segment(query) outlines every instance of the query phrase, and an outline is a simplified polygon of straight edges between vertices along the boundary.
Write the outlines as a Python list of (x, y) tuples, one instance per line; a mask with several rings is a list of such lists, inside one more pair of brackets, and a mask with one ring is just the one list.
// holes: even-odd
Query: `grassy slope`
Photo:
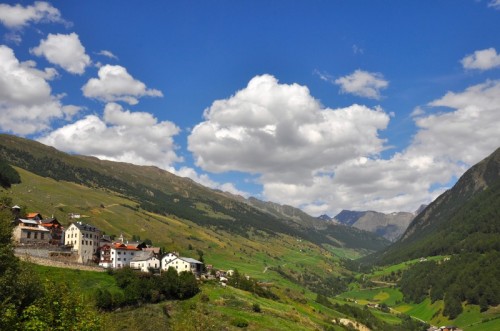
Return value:
[[(141, 330), (145, 324), (157, 330), (218, 330), (227, 328), (232, 329), (231, 323), (238, 318), (243, 319), (249, 322), (248, 330), (305, 330), (320, 329), (331, 324), (329, 321), (336, 317), (344, 316), (313, 301), (311, 293), (306, 293), (299, 289), (275, 290), (281, 297), (280, 302), (258, 297), (250, 293), (229, 287), (223, 288), (216, 282), (209, 282), (202, 285), (200, 294), (193, 298), (185, 301), (167, 301), (159, 304), (133, 308), (123, 308), (111, 313), (105, 313), (106, 330)], [(107, 288), (112, 291), (120, 291), (113, 277), (107, 273), (75, 270), (40, 266), (33, 266), (42, 278), (62, 280), (67, 282), (77, 289), (91, 301), (93, 292), (98, 288)], [(255, 303), (261, 307), (261, 312), (255, 312), (252, 308)], [(208, 301), (201, 298), (208, 297)]]
[[(79, 213), (86, 216), (83, 221), (94, 224), (109, 234), (124, 234), (125, 238), (135, 235), (151, 239), (156, 245), (163, 246), (169, 250), (177, 250), (187, 256), (197, 257), (196, 249), (203, 249), (205, 262), (221, 269), (236, 269), (261, 281), (270, 282), (274, 292), (281, 298), (279, 302), (263, 299), (246, 292), (230, 288), (224, 289), (215, 284), (203, 285), (203, 291), (210, 299), (208, 303), (200, 301), (201, 294), (188, 301), (163, 303), (146, 308), (124, 309), (107, 315), (108, 329), (137, 330), (147, 322), (159, 329), (167, 324), (171, 329), (184, 330), (193, 319), (185, 319), (186, 314), (198, 316), (197, 320), (208, 329), (232, 328), (230, 323), (238, 317), (252, 321), (247, 329), (256, 330), (321, 329), (326, 326), (332, 326), (330, 322), (333, 318), (345, 316), (315, 302), (316, 294), (283, 278), (268, 268), (278, 266), (289, 272), (313, 272), (322, 276), (348, 274), (339, 264), (339, 258), (328, 249), (294, 237), (283, 235), (274, 236), (264, 233), (249, 233), (247, 237), (242, 237), (213, 228), (206, 228), (185, 220), (153, 214), (137, 208), (136, 202), (106, 190), (90, 188), (76, 184), (38, 176), (17, 167), (23, 182), (4, 192), (13, 198), (14, 203), (26, 207), (28, 211), (37, 211), (46, 216), (54, 215), (65, 225), (70, 224), (68, 213)], [(84, 289), (84, 295), (91, 295), (96, 288), (103, 287), (119, 291), (109, 274), (43, 267), (38, 266), (37, 271), (45, 278), (66, 280), (77, 288)], [(390, 323), (397, 324), (400, 320), (393, 316), (375, 312), (379, 318)], [(345, 251), (335, 248), (337, 255), (355, 255), (364, 253), (351, 250)], [(254, 313), (251, 308), (255, 302), (262, 307), (262, 313)], [(170, 316), (165, 315), (165, 308)], [(191, 244), (192, 250), (187, 249)]]
[[(265, 233), (249, 234), (248, 238), (242, 237), (216, 229), (201, 227), (189, 221), (153, 214), (140, 209), (134, 210), (136, 203), (133, 201), (107, 191), (85, 187), (80, 185), (38, 176), (24, 170), (17, 168), (22, 178), (22, 184), (14, 185), (8, 193), (16, 204), (27, 207), (29, 211), (36, 211), (45, 216), (54, 215), (64, 225), (70, 224), (68, 213), (79, 213), (86, 216), (81, 220), (97, 226), (108, 234), (123, 235), (129, 239), (134, 235), (138, 235), (143, 239), (150, 238), (155, 245), (164, 247), (168, 250), (175, 250), (187, 256), (198, 258), (196, 249), (203, 250), (205, 262), (222, 269), (237, 269), (258, 278), (273, 278), (265, 267), (277, 266), (306, 268), (320, 274), (327, 272), (339, 273), (344, 272), (338, 265), (338, 259), (330, 252), (306, 241), (283, 235), (271, 236)], [(187, 249), (191, 246), (192, 250)]]
[[(360, 289), (356, 288), (341, 294), (338, 297), (343, 299), (354, 300), (360, 305), (364, 305), (368, 303), (385, 303), (396, 311), (407, 314), (415, 318), (423, 320), (435, 326), (448, 325), (455, 325), (461, 327), (466, 331), (493, 330), (500, 330), (500, 307), (492, 308), (485, 312), (480, 313), (478, 305), (464, 305), (464, 311), (454, 320), (450, 320), (441, 314), (444, 307), (442, 300), (431, 303), (429, 298), (418, 304), (403, 302), (403, 295), (398, 289), (389, 287), (381, 288), (377, 286), (377, 288), (371, 289)], [(391, 274), (393, 272), (406, 269), (414, 263), (418, 263), (419, 259), (384, 267), (377, 267), (373, 273), (364, 276), (371, 280), (378, 281), (382, 276)], [(435, 256), (426, 258), (429, 260), (442, 260), (446, 256)]]

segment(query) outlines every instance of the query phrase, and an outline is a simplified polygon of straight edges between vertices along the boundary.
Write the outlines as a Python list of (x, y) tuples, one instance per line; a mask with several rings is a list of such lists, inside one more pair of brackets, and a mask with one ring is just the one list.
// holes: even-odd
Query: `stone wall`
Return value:
[(85, 265), (77, 263), (78, 257), (75, 253), (67, 250), (63, 250), (55, 248), (39, 247), (34, 246), (32, 247), (16, 247), (14, 252), (16, 256), (23, 260), (42, 265), (63, 268), (94, 271), (106, 271), (102, 268), (94, 265)]

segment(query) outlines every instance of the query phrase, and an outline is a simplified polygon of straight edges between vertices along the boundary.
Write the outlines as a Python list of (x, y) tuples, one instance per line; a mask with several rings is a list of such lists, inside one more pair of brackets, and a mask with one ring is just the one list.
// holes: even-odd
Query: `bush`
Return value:
[(255, 312), (259, 313), (261, 312), (261, 308), (259, 304), (258, 303), (254, 303), (252, 306), (252, 310)]
[(237, 318), (233, 320), (231, 324), (234, 326), (241, 328), (247, 327), (249, 325), (248, 321), (242, 318)]

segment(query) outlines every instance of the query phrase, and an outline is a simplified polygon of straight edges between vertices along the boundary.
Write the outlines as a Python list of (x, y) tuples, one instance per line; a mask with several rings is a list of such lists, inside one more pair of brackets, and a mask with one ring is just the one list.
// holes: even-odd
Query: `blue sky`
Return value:
[(314, 215), (325, 213), (333, 216), (341, 210), (413, 211), (422, 203), (428, 203), (449, 187), (465, 170), (500, 147), (500, 0), (442, 1), (149, 1), (104, 1), (0, 2), (0, 131), (38, 140), (67, 152), (144, 165), (154, 165), (217, 189), (299, 207)]

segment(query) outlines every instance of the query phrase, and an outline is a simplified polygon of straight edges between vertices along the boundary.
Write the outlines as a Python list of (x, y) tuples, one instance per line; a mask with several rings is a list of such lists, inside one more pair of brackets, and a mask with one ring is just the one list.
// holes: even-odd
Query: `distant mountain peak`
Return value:
[(416, 214), (405, 212), (394, 212), (386, 214), (374, 211), (358, 211), (342, 210), (339, 214), (334, 217), (334, 220), (342, 224), (375, 233), (391, 241), (395, 241), (401, 236)]
[(334, 219), (329, 216), (330, 215), (323, 214), (319, 216), (318, 215), (317, 219), (324, 221), (330, 222), (334, 220)]

